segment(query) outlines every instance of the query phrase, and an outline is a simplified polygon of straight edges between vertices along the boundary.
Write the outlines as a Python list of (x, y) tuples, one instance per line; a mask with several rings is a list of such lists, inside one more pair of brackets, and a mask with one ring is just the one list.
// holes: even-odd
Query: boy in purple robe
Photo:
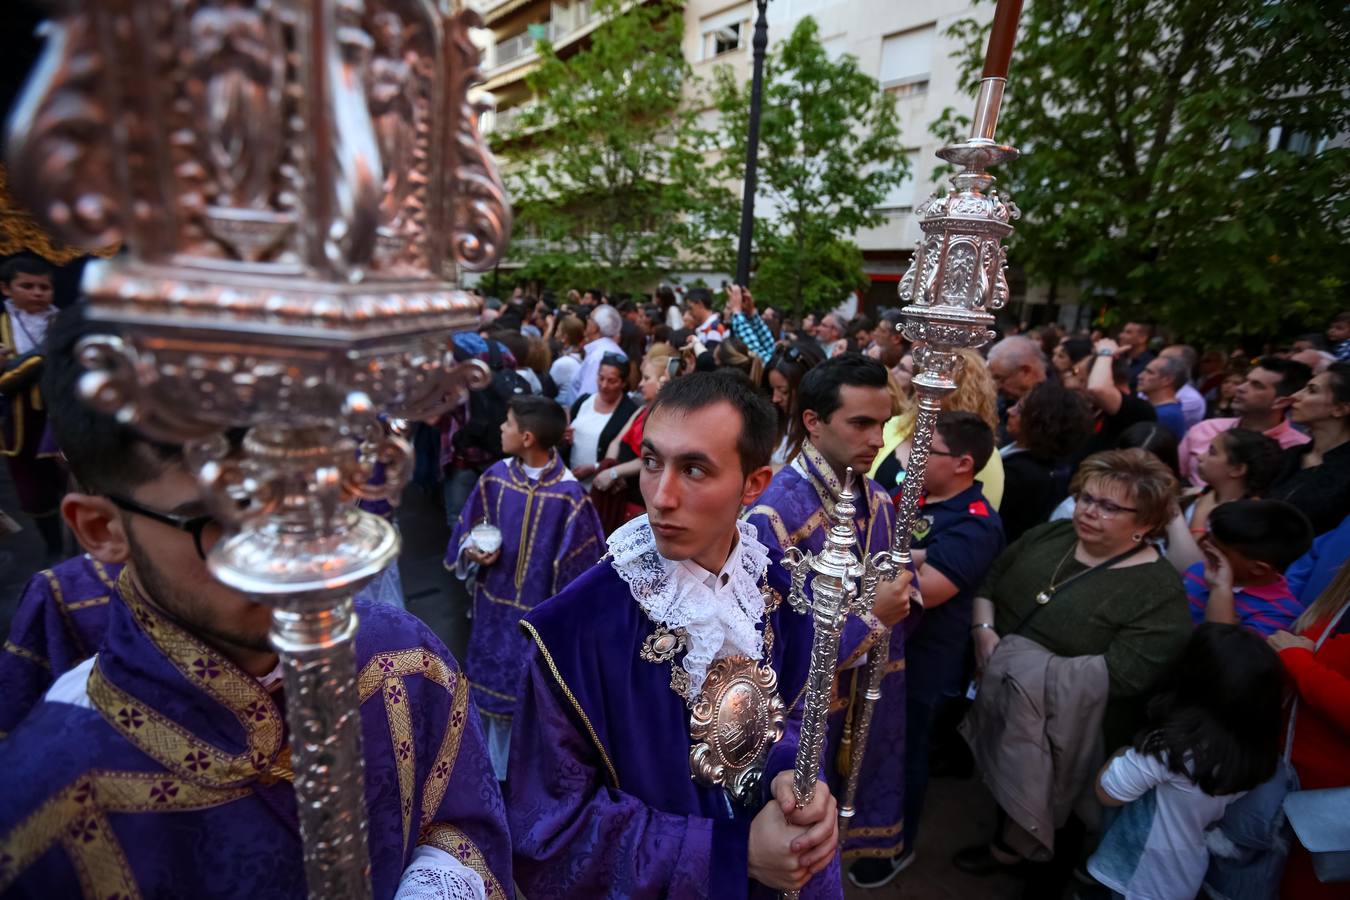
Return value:
[[(537, 395), (519, 395), (509, 400), (506, 420), (501, 427), (503, 450), (510, 456), (491, 465), (478, 481), (463, 510), (448, 544), (445, 565), (460, 578), (473, 580), (474, 617), (465, 663), (476, 705), (483, 720), (493, 767), (499, 781), (506, 778), (511, 725), (530, 642), (517, 625), (522, 614), (558, 592), (598, 561), (604, 549), (604, 533), (592, 500), (555, 452), (567, 426), (566, 414), (557, 402)], [(474, 528), (482, 524), (497, 529), (498, 547), (479, 547)]]
[(97, 651), (106, 630), (109, 602), (122, 566), (100, 562), (87, 553), (62, 562), (33, 576), (21, 594), (0, 659), (0, 738), (6, 737), (41, 699), (54, 680)]
[[(63, 518), (93, 558), (124, 567), (109, 601), (106, 634), (96, 655), (57, 679), (42, 702), (0, 746), (0, 771), (6, 772), (6, 790), (0, 794), (0, 895), (42, 897), (304, 897), (306, 892), (279, 663), (267, 637), (271, 610), (213, 580), (203, 559), (222, 532), (204, 511), (197, 486), (176, 448), (147, 443), (116, 421), (87, 409), (75, 395), (81, 369), (71, 350), (80, 332), (72, 328), (43, 374), (54, 430), (81, 488), (62, 502)], [(386, 605), (359, 601), (356, 652), (373, 897), (385, 899), (438, 883), (441, 897), (506, 898), (511, 888), (509, 840), (499, 794), (463, 676), (442, 644), (417, 619)]]
[(530, 900), (583, 897), (743, 898), (803, 887), (805, 897), (841, 897), (835, 803), (825, 782), (817, 782), (810, 804), (795, 809), (792, 780), (812, 638), (812, 621), (781, 602), (789, 595), (788, 573), (737, 516), (743, 504), (752, 503), (770, 480), (775, 413), (745, 379), (725, 372), (691, 374), (665, 385), (652, 406), (643, 435), (641, 488), (648, 511), (610, 536), (608, 557), (526, 616), (522, 623), (533, 642), (513, 732), (507, 794), (517, 885)]
[[(883, 444), (882, 431), (892, 412), (885, 366), (858, 353), (841, 354), (808, 371), (798, 388), (790, 437), (800, 445), (797, 454), (777, 474), (747, 518), (766, 545), (780, 549), (794, 545), (815, 553), (823, 547), (844, 472), (850, 465), (865, 486), (867, 503), (859, 503), (856, 521), (860, 548), (870, 554), (890, 549), (895, 509), (882, 487), (865, 475)], [(867, 887), (879, 886), (895, 876), (888, 865), (885, 880), (854, 870), (876, 857), (888, 861), (903, 849), (905, 714), (905, 629), (897, 628), (891, 634), (889, 656), (862, 763), (855, 812), (841, 837), (843, 861), (850, 865), (850, 879)], [(893, 626), (909, 614), (909, 579), (903, 577), (883, 585), (868, 625), (851, 618), (842, 645), (832, 707), (827, 771), (834, 791), (842, 797), (854, 748), (849, 733), (863, 702), (864, 654), (870, 653), (881, 625)], [(849, 747), (849, 753), (836, 753), (841, 746)]]

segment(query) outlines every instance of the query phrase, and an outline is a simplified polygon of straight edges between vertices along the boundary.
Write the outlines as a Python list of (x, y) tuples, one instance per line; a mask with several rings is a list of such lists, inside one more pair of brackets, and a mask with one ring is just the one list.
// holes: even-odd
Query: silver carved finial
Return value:
[[(478, 110), (469, 91), (481, 78), (478, 52), (468, 33), (482, 20), (445, 2), (378, 0), (131, 3), (122, 0), (53, 4), (47, 49), (15, 108), (7, 138), (9, 184), (55, 234), (84, 249), (122, 241), (125, 254), (87, 266), (83, 286), (94, 334), (80, 346), (85, 401), (158, 441), (182, 443), (208, 503), (228, 529), (207, 560), (219, 581), (274, 605), (272, 641), (283, 657), (309, 895), (326, 900), (371, 896), (352, 638), (357, 624), (351, 596), (398, 555), (399, 537), (389, 522), (356, 509), (357, 499), (397, 500), (411, 468), (408, 443), (383, 428), (378, 416), (420, 419), (434, 416), (489, 380), (482, 364), (455, 361), (449, 335), (477, 324), (478, 302), (453, 283), (460, 269), (490, 269), (505, 250), (512, 218), (505, 191), (478, 130)], [(220, 433), (247, 428), (242, 444), (231, 448)]]

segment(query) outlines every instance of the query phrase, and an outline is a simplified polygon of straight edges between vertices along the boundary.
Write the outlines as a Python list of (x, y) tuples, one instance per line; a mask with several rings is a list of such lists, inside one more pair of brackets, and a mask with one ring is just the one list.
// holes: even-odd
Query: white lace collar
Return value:
[(706, 575), (695, 574), (702, 569), (663, 558), (659, 553), (646, 514), (617, 529), (607, 540), (613, 567), (629, 587), (635, 601), (653, 622), (671, 629), (684, 629), (689, 646), (681, 664), (689, 676), (689, 693), (686, 699), (691, 701), (699, 694), (710, 663), (719, 658), (739, 655), (758, 660), (763, 652), (763, 634), (757, 627), (765, 613), (761, 583), (768, 566), (768, 551), (758, 540), (753, 526), (738, 520), (739, 541), (719, 574), (712, 589), (705, 582)]

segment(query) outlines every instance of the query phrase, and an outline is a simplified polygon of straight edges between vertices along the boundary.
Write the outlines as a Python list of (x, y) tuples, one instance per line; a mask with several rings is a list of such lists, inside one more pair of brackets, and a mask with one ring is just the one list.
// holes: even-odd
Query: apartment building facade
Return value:
[[(862, 71), (876, 78), (884, 90), (893, 94), (910, 174), (878, 207), (884, 221), (851, 236), (863, 252), (872, 303), (889, 305), (921, 233), (913, 209), (936, 188), (933, 172), (940, 162), (934, 155), (942, 144), (928, 132), (930, 124), (950, 105), (963, 112), (973, 101), (962, 91), (959, 62), (951, 57), (958, 45), (945, 31), (961, 18), (990, 16), (989, 4), (973, 10), (969, 0), (900, 0), (773, 0), (767, 5), (770, 45), (785, 38), (803, 17), (814, 16), (829, 55), (853, 54)], [(474, 0), (484, 18), (484, 87), (496, 109), (484, 117), (484, 129), (503, 128), (532, 99), (524, 79), (538, 63), (535, 41), (546, 36), (564, 57), (583, 47), (599, 22), (590, 0)], [(750, 80), (753, 27), (757, 12), (753, 0), (688, 0), (685, 5), (684, 52), (696, 75), (711, 81), (715, 66), (729, 65), (744, 82)], [(682, 273), (703, 276), (712, 284), (722, 273)], [(773, 214), (758, 203), (758, 214)]]

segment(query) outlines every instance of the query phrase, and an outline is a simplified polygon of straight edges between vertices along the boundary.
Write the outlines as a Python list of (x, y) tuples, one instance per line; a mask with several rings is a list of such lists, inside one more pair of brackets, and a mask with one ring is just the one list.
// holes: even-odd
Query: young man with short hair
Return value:
[(688, 292), (686, 305), (694, 324), (694, 336), (705, 345), (719, 343), (724, 337), (726, 330), (717, 311), (712, 308), (712, 292), (705, 288), (693, 288)]
[(666, 384), (654, 402), (643, 427), (641, 489), (648, 511), (611, 534), (605, 559), (524, 617), (522, 624), (533, 642), (513, 732), (506, 788), (518, 888), (530, 899), (649, 897), (744, 898), (804, 887), (804, 897), (840, 897), (835, 803), (826, 784), (818, 782), (809, 805), (796, 810), (792, 782), (812, 640), (812, 619), (789, 608), (789, 574), (737, 514), (757, 499), (770, 480), (776, 414), (747, 380), (731, 372), (690, 374)]
[(1005, 543), (1001, 519), (985, 498), (975, 477), (993, 454), (993, 433), (979, 416), (968, 412), (945, 411), (939, 414), (926, 466), (923, 503), (912, 530), (912, 544), (925, 611), (906, 644), (907, 689), (906, 722), (904, 853), (891, 860), (867, 860), (873, 885), (884, 883), (913, 861), (929, 773), (929, 746), (932, 729), (941, 708), (952, 698), (960, 696), (965, 688), (967, 649), (971, 640), (973, 598)]
[[(118, 422), (87, 407), (75, 392), (84, 371), (72, 352), (82, 330), (57, 324), (43, 382), (54, 430), (80, 488), (62, 500), (64, 519), (92, 557), (124, 567), (109, 600), (107, 632), (96, 655), (57, 679), (42, 702), (0, 745), (7, 786), (0, 798), (0, 842), (8, 862), (0, 871), (0, 893), (44, 897), (180, 896), (303, 897), (304, 870), (278, 657), (268, 638), (272, 609), (214, 580), (204, 559), (223, 531), (205, 510), (197, 481), (185, 468), (181, 448), (146, 441)], [(459, 896), (502, 896), (512, 883), (505, 816), (465, 681), (445, 647), (419, 620), (390, 606), (359, 601), (355, 656), (362, 689), (360, 711), (372, 884), (375, 896), (392, 897), (408, 874), (432, 869)]]
[[(484, 726), (494, 771), (499, 781), (505, 780), (512, 720), (517, 703), (516, 690), (523, 675), (529, 643), (518, 627), (520, 615), (558, 592), (598, 561), (604, 551), (604, 530), (588, 493), (563, 463), (556, 450), (567, 426), (566, 414), (555, 401), (532, 395), (518, 395), (509, 402), (506, 422), (501, 426), (502, 446), (508, 457), (493, 464), (480, 478), (463, 511), (447, 546), (445, 566), (462, 580), (473, 580), (474, 615), (464, 664)], [(495, 546), (479, 547), (480, 524), (496, 528)]]
[[(807, 371), (798, 389), (789, 432), (790, 458), (746, 517), (766, 545), (781, 551), (795, 545), (808, 553), (822, 550), (846, 469), (851, 466), (855, 473), (856, 527), (860, 551), (870, 554), (890, 549), (895, 512), (887, 493), (865, 473), (881, 447), (883, 427), (892, 413), (886, 369), (880, 362), (855, 352), (836, 356)], [(892, 631), (882, 700), (876, 708), (862, 769), (856, 813), (842, 837), (844, 862), (865, 856), (899, 853), (902, 839), (905, 666), (905, 628)], [(908, 575), (882, 585), (873, 617), (848, 619), (840, 648), (840, 675), (836, 680), (827, 771), (838, 794), (848, 774), (833, 752), (863, 702), (859, 664), (883, 630), (882, 625), (895, 625), (908, 614), (910, 580)]]
[(1199, 461), (1207, 454), (1210, 445), (1219, 433), (1237, 427), (1259, 432), (1278, 441), (1284, 449), (1308, 443), (1312, 438), (1293, 427), (1286, 419), (1293, 398), (1313, 377), (1312, 371), (1306, 364), (1276, 357), (1262, 357), (1238, 387), (1232, 406), (1238, 417), (1208, 419), (1190, 429), (1179, 444), (1178, 452), (1182, 475), (1198, 486), (1204, 484), (1198, 472)]

